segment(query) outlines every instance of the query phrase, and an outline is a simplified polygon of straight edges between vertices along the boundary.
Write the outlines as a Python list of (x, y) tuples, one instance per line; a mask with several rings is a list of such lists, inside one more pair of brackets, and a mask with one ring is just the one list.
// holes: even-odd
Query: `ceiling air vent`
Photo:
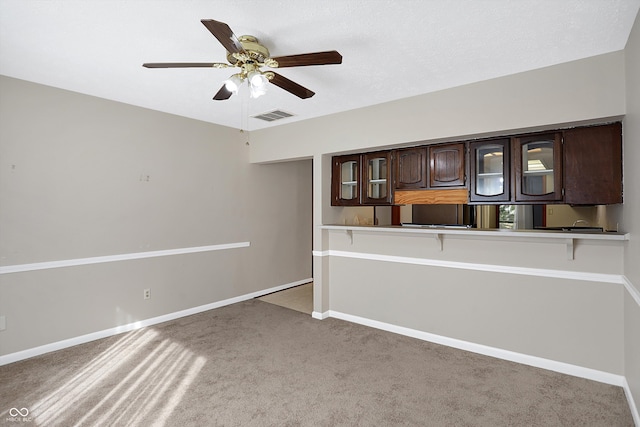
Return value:
[(253, 116), (251, 117), (262, 120), (269, 122), (272, 122), (278, 120), (286, 118), (293, 116), (293, 114), (280, 110), (274, 110), (272, 111)]

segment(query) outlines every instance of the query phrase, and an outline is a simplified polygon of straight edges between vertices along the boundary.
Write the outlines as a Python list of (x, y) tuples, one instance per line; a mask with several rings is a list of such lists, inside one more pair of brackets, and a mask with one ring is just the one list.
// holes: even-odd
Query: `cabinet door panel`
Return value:
[(363, 204), (372, 204), (376, 205), (385, 204), (390, 204), (391, 200), (391, 152), (380, 152), (378, 153), (368, 153), (363, 155)]
[(459, 187), (465, 185), (465, 156), (464, 143), (456, 143), (429, 147), (430, 164), (429, 175), (429, 186), (433, 188), (450, 187)]
[(529, 202), (540, 201), (562, 201), (562, 149), (560, 132), (550, 134), (543, 134), (514, 138), (514, 164), (516, 195), (516, 202), (525, 201)]
[(622, 203), (622, 132), (620, 122), (608, 125), (578, 128), (564, 131), (564, 163), (565, 203), (572, 204), (611, 204)]
[(332, 171), (332, 205), (337, 206), (360, 205), (360, 198), (361, 186), (360, 155), (349, 155), (347, 156), (337, 156), (333, 158)]
[(470, 201), (475, 202), (506, 202), (511, 200), (510, 183), (511, 178), (510, 171), (510, 139), (499, 139), (501, 140), (480, 141), (470, 143), (470, 174), (471, 178)]
[(404, 149), (398, 151), (396, 157), (396, 172), (395, 189), (419, 189), (427, 187), (426, 157), (427, 152), (426, 147), (420, 147), (416, 148)]

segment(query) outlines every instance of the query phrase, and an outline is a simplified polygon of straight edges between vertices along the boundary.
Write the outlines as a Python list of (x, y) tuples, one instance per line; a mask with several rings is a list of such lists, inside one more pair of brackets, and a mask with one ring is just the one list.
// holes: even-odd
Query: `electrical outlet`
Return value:
[(3, 314), (1, 317), (0, 315), (0, 331), (2, 331), (6, 329), (6, 318)]
[(144, 299), (150, 299), (150, 289), (144, 289)]

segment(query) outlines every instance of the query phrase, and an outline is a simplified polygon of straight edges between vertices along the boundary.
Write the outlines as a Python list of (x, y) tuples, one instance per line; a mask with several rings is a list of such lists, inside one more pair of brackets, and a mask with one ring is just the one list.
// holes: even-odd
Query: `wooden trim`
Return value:
[(391, 221), (392, 225), (401, 225), (401, 215), (400, 206), (394, 205), (392, 206), (391, 207)]
[(465, 187), (461, 189), (433, 190), (395, 190), (394, 199), (395, 204), (464, 204), (468, 203), (468, 191)]

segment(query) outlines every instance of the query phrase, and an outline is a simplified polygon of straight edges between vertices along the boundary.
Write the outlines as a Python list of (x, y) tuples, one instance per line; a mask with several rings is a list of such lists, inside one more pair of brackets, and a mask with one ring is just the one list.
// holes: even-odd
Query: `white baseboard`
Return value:
[(330, 310), (329, 317), (335, 318), (419, 339), (459, 349), (527, 365), (600, 382), (622, 387), (626, 381), (624, 376), (552, 360), (488, 346), (438, 335), (352, 315)]
[(313, 311), (312, 314), (312, 316), (314, 319), (323, 320), (329, 317), (330, 316), (329, 311), (324, 312), (320, 313), (322, 312)]
[(635, 425), (640, 427), (640, 414), (633, 398), (631, 390), (624, 376), (543, 358), (474, 343), (429, 333), (343, 313), (331, 310), (321, 313), (314, 312), (314, 318), (321, 319), (331, 317), (419, 339), (426, 341), (480, 354), (527, 365), (608, 384), (622, 387)]
[(633, 418), (635, 426), (640, 426), (640, 414), (633, 398), (631, 390), (626, 379), (625, 379), (622, 386), (630, 408)]
[(80, 336), (44, 345), (21, 351), (5, 355), (0, 356), (0, 366), (55, 351), (107, 337), (168, 321), (214, 309), (259, 297), (275, 292), (304, 284), (313, 281), (312, 277), (294, 282), (270, 288), (216, 302), (179, 311), (151, 318)]

